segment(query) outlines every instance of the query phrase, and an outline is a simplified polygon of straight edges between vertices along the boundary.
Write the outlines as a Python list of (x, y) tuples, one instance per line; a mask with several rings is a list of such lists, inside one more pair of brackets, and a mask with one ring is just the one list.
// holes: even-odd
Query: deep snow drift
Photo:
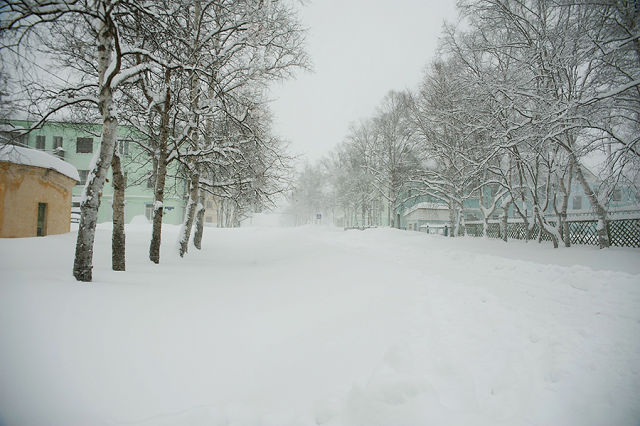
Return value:
[(41, 238), (0, 240), (0, 425), (329, 425), (545, 425), (639, 425), (640, 412), (640, 250), (581, 248), (552, 250), (551, 246), (466, 238), (452, 239), (387, 229), (347, 231), (326, 228), (205, 230), (202, 252), (193, 249), (180, 261), (174, 253), (178, 227), (165, 227), (160, 266), (146, 261), (151, 225), (141, 224), (127, 228), (127, 273), (110, 272), (110, 233), (107, 227), (98, 228), (93, 284), (76, 283), (71, 274), (75, 233)]

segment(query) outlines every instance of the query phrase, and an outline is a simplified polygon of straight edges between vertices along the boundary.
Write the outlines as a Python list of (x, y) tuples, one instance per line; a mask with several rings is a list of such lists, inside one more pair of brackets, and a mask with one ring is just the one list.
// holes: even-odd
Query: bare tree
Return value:
[(102, 127), (100, 149), (94, 157), (81, 202), (81, 217), (77, 240), (73, 274), (80, 281), (91, 281), (94, 237), (101, 192), (112, 160), (116, 142), (118, 119), (115, 95), (122, 84), (149, 68), (149, 64), (136, 64), (128, 59), (137, 56), (153, 57), (153, 52), (126, 44), (122, 33), (128, 29), (127, 21), (142, 21), (141, 17), (149, 15), (150, 6), (144, 2), (114, 2), (103, 0), (88, 2), (61, 0), (41, 3), (19, 0), (11, 0), (3, 3), (3, 18), (0, 31), (3, 41), (1, 48), (21, 55), (20, 49), (28, 48), (30, 36), (36, 37), (41, 44), (41, 51), (46, 52), (49, 59), (59, 64), (66, 74), (63, 84), (45, 77), (44, 82), (30, 82), (38, 91), (41, 99), (50, 99), (42, 115), (39, 125), (56, 112), (74, 105), (89, 103), (97, 106)]
[(387, 221), (392, 227), (399, 227), (400, 224), (394, 214), (396, 209), (401, 189), (405, 182), (417, 165), (417, 158), (415, 154), (417, 143), (408, 115), (411, 99), (408, 93), (390, 91), (384, 98), (373, 120), (374, 130), (376, 134), (376, 142), (373, 148), (373, 163), (367, 166), (380, 193), (388, 202)]

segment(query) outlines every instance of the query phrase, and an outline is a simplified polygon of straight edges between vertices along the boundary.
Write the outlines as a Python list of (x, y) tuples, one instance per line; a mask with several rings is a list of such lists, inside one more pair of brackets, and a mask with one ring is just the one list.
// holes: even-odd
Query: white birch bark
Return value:
[(125, 214), (124, 210), (125, 206), (125, 184), (120, 155), (116, 147), (112, 160), (113, 197), (112, 203), (113, 219), (112, 242), (112, 269), (116, 271), (124, 271), (126, 266), (125, 245)]
[(597, 231), (599, 248), (608, 248), (610, 245), (607, 229), (607, 214), (606, 210), (600, 202), (585, 177), (581, 166), (573, 152), (569, 152), (570, 158), (573, 164), (573, 167), (575, 171), (577, 180), (581, 185), (585, 194), (589, 199), (593, 209), (598, 219)]
[(81, 211), (81, 218), (79, 226), (74, 260), (73, 275), (79, 281), (88, 282), (92, 280), (92, 271), (93, 249), (98, 212), (102, 191), (109, 167), (111, 164), (116, 142), (116, 135), (118, 123), (114, 110), (112, 89), (106, 75), (110, 66), (113, 73), (118, 64), (113, 64), (114, 35), (113, 30), (104, 20), (100, 25), (98, 36), (98, 67), (99, 79), (98, 83), (99, 91), (99, 109), (102, 116), (102, 137), (99, 153), (96, 155), (85, 186), (80, 207)]
[(193, 172), (190, 182), (189, 198), (185, 210), (185, 217), (179, 233), (178, 250), (180, 257), (184, 257), (188, 250), (188, 245), (194, 220), (199, 197), (199, 175)]
[(204, 225), (205, 210), (204, 205), (205, 201), (204, 192), (200, 188), (199, 202), (197, 206), (195, 215), (196, 215), (195, 231), (193, 241), (194, 247), (197, 249), (201, 249), (201, 245), (202, 241)]

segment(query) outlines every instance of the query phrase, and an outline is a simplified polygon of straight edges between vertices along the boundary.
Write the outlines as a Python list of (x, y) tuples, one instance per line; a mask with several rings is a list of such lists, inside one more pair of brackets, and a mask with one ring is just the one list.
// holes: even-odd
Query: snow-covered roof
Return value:
[(71, 164), (45, 152), (28, 148), (11, 145), (0, 145), (0, 162), (7, 162), (17, 164), (39, 167), (54, 170), (77, 181), (81, 180), (77, 169)]
[(407, 209), (403, 214), (405, 216), (410, 214), (415, 211), (419, 209), (442, 210), (448, 210), (448, 206), (444, 204), (440, 203), (432, 202), (421, 202)]

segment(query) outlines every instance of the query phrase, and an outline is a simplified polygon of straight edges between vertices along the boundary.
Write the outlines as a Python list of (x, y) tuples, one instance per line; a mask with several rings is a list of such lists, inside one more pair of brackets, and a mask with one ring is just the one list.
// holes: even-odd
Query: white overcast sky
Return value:
[(319, 159), (344, 139), (350, 123), (372, 115), (385, 94), (392, 89), (398, 90), (417, 87), (425, 67), (434, 57), (444, 20), (452, 22), (456, 19), (455, 0), (313, 0), (301, 9), (302, 24), (308, 29), (307, 46), (313, 65), (313, 72), (298, 72), (296, 79), (274, 84), (271, 93), (275, 133), (291, 143), (291, 151), (313, 161)]

